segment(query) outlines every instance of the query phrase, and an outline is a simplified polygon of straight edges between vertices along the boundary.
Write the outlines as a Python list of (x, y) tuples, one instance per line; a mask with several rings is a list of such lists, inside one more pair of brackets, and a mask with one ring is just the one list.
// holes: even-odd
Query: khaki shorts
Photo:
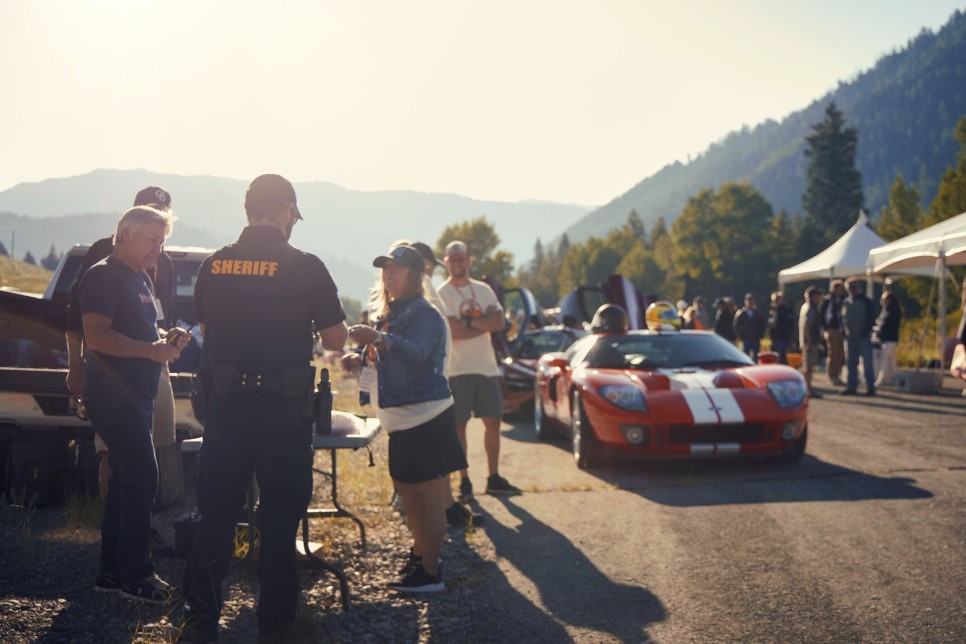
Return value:
[(467, 423), (472, 415), (481, 418), (500, 418), (502, 414), (502, 390), (498, 376), (486, 376), (475, 374), (451, 376), (449, 382), (455, 403), (456, 423), (460, 425)]

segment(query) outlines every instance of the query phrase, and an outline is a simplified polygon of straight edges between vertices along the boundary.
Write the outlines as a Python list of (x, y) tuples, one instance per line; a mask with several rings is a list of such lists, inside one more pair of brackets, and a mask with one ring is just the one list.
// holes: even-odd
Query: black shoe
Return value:
[(876, 396), (876, 389), (874, 388), (869, 388), (865, 393), (865, 395), (869, 397)]
[(400, 577), (405, 577), (412, 573), (415, 569), (421, 565), (422, 557), (415, 554), (411, 548), (410, 550), (405, 563), (399, 572)]
[(177, 642), (206, 643), (217, 641), (219, 636), (217, 624), (197, 623), (198, 624), (184, 625), (181, 629)]
[(105, 572), (101, 572), (95, 583), (94, 590), (99, 593), (112, 594), (120, 592), (121, 588), (120, 582), (116, 574)]
[(442, 576), (439, 571), (436, 575), (428, 574), (420, 563), (413, 572), (396, 582), (389, 584), (389, 588), (406, 593), (435, 593), (445, 590), (445, 586), (442, 580)]
[(858, 394), (857, 390), (853, 389), (846, 389), (839, 392), (839, 395), (845, 396), (849, 396), (856, 395)]
[(155, 574), (153, 574), (133, 584), (123, 583), (120, 584), (120, 589), (121, 595), (130, 600), (138, 603), (159, 604), (163, 604), (172, 598), (171, 586), (165, 581)]
[(459, 501), (466, 503), (473, 499), (473, 487), (471, 482), (467, 476), (463, 478), (461, 478), (459, 490)]
[(491, 475), (488, 479), (486, 493), (492, 495), (496, 495), (513, 496), (523, 494), (520, 489), (512, 485), (505, 479), (498, 475)]
[(823, 394), (817, 391), (813, 391), (809, 392), (809, 397), (813, 399), (819, 399), (823, 398)]
[(478, 526), (483, 523), (483, 515), (471, 511), (459, 502), (453, 504), (450, 508), (446, 509), (447, 524), (451, 527), (458, 528)]

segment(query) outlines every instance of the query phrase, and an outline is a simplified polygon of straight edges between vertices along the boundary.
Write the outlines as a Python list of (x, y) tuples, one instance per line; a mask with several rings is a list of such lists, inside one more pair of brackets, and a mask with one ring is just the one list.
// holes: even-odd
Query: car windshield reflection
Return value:
[(583, 365), (595, 368), (632, 369), (639, 370), (697, 368), (717, 369), (750, 366), (755, 363), (730, 343), (719, 336), (710, 333), (678, 334), (631, 334), (620, 336), (601, 336), (587, 352), (583, 360)]

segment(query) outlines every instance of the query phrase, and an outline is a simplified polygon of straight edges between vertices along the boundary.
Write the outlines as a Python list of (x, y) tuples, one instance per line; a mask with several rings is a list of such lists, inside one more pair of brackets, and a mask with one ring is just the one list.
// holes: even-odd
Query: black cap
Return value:
[(285, 178), (276, 174), (264, 174), (254, 179), (249, 186), (246, 193), (246, 205), (251, 201), (275, 200), (284, 203), (291, 203), (294, 207), (296, 218), (300, 220), (303, 218), (298, 208), (296, 196), (293, 185)]
[(806, 297), (809, 297), (814, 294), (822, 294), (821, 289), (815, 286), (809, 286), (805, 292)]
[(436, 265), (445, 267), (444, 263), (436, 257), (434, 252), (430, 246), (422, 242), (416, 242), (410, 245), (421, 254), (424, 260), (432, 263)]
[(135, 198), (133, 206), (156, 206), (162, 210), (169, 210), (171, 206), (171, 195), (164, 189), (157, 186), (149, 186), (138, 192)]
[(381, 268), (390, 260), (394, 261), (396, 265), (412, 269), (420, 273), (424, 271), (424, 263), (422, 255), (412, 246), (405, 245), (401, 245), (392, 249), (388, 255), (380, 256), (376, 257), (373, 261), (373, 267)]

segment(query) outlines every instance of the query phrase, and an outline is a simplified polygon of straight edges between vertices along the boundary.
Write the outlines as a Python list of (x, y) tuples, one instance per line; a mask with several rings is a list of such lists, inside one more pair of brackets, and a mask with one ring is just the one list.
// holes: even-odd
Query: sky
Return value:
[(966, 2), (941, 0), (587, 0), (288, 0), (284, 2), (147, 0), (0, 0), (0, 191), (19, 183), (84, 174), (98, 168), (137, 169), (180, 175), (212, 175), (246, 180), (268, 171), (296, 181), (328, 181), (353, 190), (408, 190), (450, 193), (496, 201), (541, 200), (588, 205), (605, 204), (671, 162), (686, 162), (731, 131), (789, 115), (873, 66), (881, 56), (901, 49), (924, 28), (937, 31)]

